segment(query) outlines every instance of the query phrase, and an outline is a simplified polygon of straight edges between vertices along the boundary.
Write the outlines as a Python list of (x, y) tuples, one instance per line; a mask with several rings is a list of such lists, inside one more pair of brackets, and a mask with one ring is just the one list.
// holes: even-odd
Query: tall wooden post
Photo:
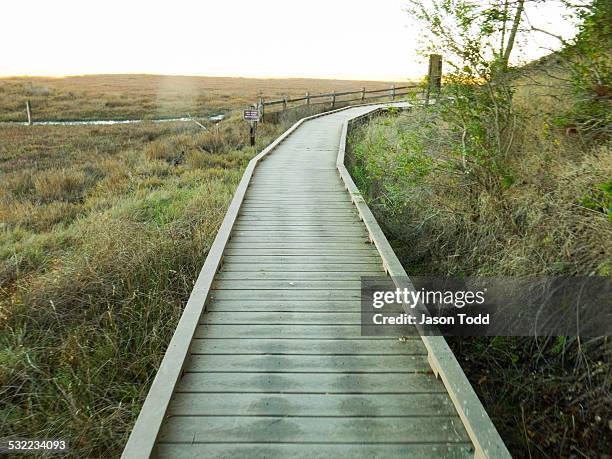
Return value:
[(264, 110), (265, 104), (264, 106), (264, 101), (263, 97), (260, 97), (259, 101), (258, 108), (260, 115), (260, 121), (263, 122), (264, 120)]
[(306, 92), (306, 105), (310, 105), (310, 93), (308, 92)]
[(363, 102), (365, 99), (366, 90), (365, 87), (362, 87), (361, 94), (361, 101)]
[(286, 110), (287, 108), (287, 99), (286, 95), (283, 99), (283, 110)]
[(255, 135), (256, 125), (256, 121), (250, 121), (250, 142), (250, 146), (255, 146)]
[(26, 103), (26, 109), (28, 121), (28, 125), (32, 125), (32, 121), (31, 108), (30, 100), (27, 100)]
[(396, 90), (395, 83), (392, 87), (392, 100), (394, 100), (396, 95)]
[(434, 92), (439, 95), (441, 89), (442, 67), (442, 56), (437, 54), (432, 54), (429, 58), (429, 66), (427, 84), (427, 88), (425, 104), (428, 105), (429, 103), (430, 94)]
[(332, 94), (332, 108), (336, 107), (335, 106), (336, 99), (336, 95), (335, 90)]

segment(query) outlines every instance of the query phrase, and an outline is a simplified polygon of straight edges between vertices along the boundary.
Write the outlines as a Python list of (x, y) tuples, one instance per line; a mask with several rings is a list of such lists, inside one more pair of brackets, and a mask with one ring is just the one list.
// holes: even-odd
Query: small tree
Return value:
[(510, 61), (523, 19), (525, 0), (509, 0), (476, 2), (465, 0), (433, 0), (426, 3), (416, 0), (410, 0), (409, 13), (421, 27), (425, 41), (422, 51), (426, 53), (434, 52), (443, 54), (452, 71), (445, 79), (446, 92), (449, 98), (442, 108), (449, 121), (459, 129), (462, 141), (461, 164), (465, 171), (472, 170), (474, 166), (481, 166), (490, 171), (499, 170), (498, 158), (508, 153), (512, 147), (516, 120), (512, 104), (512, 88), (509, 83)]

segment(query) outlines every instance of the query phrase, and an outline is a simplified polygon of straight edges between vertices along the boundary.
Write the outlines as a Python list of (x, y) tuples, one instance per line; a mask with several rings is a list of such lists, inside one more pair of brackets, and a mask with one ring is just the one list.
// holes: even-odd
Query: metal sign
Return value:
[(258, 109), (245, 109), (244, 112), (243, 116), (244, 120), (251, 121), (259, 121), (260, 115), (260, 113)]

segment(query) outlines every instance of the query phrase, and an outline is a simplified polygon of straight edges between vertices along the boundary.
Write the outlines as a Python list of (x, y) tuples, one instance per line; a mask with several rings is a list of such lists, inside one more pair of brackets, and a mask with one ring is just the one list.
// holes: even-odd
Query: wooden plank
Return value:
[[(262, 325), (255, 324), (251, 325), (217, 325), (213, 326), (203, 325), (198, 325), (195, 334), (195, 338), (266, 338), (270, 339), (283, 338), (299, 339), (318, 338), (370, 339), (374, 338), (388, 340), (392, 340), (396, 338), (386, 336), (376, 337), (361, 337), (361, 327), (356, 325), (343, 325), (331, 326), (309, 325), (291, 326), (293, 325)], [(405, 333), (407, 336), (411, 333)]]
[(227, 246), (227, 250), (242, 249), (259, 249), (268, 248), (282, 250), (289, 249), (304, 250), (316, 248), (320, 248), (326, 250), (345, 250), (349, 251), (354, 250), (375, 250), (373, 245), (366, 239), (360, 239), (355, 240), (351, 239), (346, 239), (334, 241), (305, 242), (295, 241), (280, 241), (276, 242), (266, 241), (261, 241), (246, 242), (235, 239), (231, 239)]
[(340, 239), (352, 238), (361, 239), (367, 237), (367, 233), (360, 228), (355, 230), (329, 229), (316, 230), (304, 229), (301, 232), (298, 227), (293, 230), (240, 230), (232, 232), (232, 238), (259, 238), (263, 240), (273, 239), (300, 240), (309, 239), (319, 240), (323, 240), (331, 238)]
[(273, 311), (304, 312), (355, 312), (360, 311), (360, 300), (356, 299), (350, 300), (320, 300), (316, 301), (306, 300), (252, 300), (242, 298), (238, 300), (215, 300), (210, 302), (206, 309), (210, 311), (262, 311), (269, 312)]
[(258, 244), (261, 243), (289, 244), (298, 243), (314, 243), (329, 244), (342, 243), (346, 244), (350, 243), (355, 244), (369, 244), (370, 242), (367, 236), (356, 236), (350, 237), (338, 235), (330, 236), (323, 238), (311, 235), (294, 236), (280, 235), (272, 235), (266, 234), (258, 235), (254, 234), (246, 235), (237, 235), (233, 234), (231, 240), (233, 242), (238, 242)]
[(329, 263), (334, 264), (345, 264), (357, 265), (361, 264), (372, 265), (383, 265), (379, 255), (364, 255), (358, 256), (336, 255), (306, 255), (296, 254), (294, 255), (226, 255), (224, 258), (224, 263), (255, 263), (268, 264), (273, 263), (281, 265), (290, 264), (325, 264)]
[(288, 215), (315, 214), (320, 214), (333, 215), (337, 214), (354, 216), (358, 217), (358, 214), (350, 202), (342, 203), (327, 203), (318, 201), (317, 203), (309, 203), (293, 206), (287, 204), (270, 202), (264, 203), (259, 203), (259, 205), (252, 204), (242, 210), (241, 215), (253, 215), (271, 213), (277, 215), (283, 214)]
[(254, 372), (303, 373), (319, 372), (324, 373), (405, 373), (426, 372), (430, 371), (426, 356), (421, 355), (411, 356), (368, 356), (352, 355), (348, 356), (318, 355), (314, 356), (308, 355), (291, 356), (275, 355), (191, 355), (186, 372), (221, 372), (250, 373)]
[(335, 394), (339, 393), (350, 394), (392, 394), (439, 393), (446, 394), (446, 390), (441, 382), (435, 379), (432, 374), (412, 373), (407, 374), (389, 373), (290, 373), (283, 374), (275, 373), (268, 374), (262, 373), (242, 373), (239, 380), (234, 373), (186, 373), (177, 386), (177, 393), (195, 392), (200, 393), (290, 393)]
[(359, 278), (350, 281), (344, 280), (329, 279), (323, 280), (268, 280), (264, 279), (260, 280), (216, 280), (213, 284), (213, 289), (218, 290), (227, 290), (232, 289), (236, 290), (255, 289), (263, 289), (267, 290), (274, 289), (297, 289), (301, 290), (305, 289), (346, 290), (361, 290), (361, 282)]
[(349, 204), (351, 201), (349, 196), (345, 197), (339, 194), (338, 196), (315, 199), (313, 197), (291, 198), (281, 196), (255, 197), (251, 197), (245, 200), (247, 205), (251, 205), (255, 203), (271, 205), (269, 204), (289, 205), (293, 204), (300, 205), (315, 205), (319, 203), (323, 205), (334, 204), (334, 205), (345, 204)]
[[(327, 272), (316, 271), (314, 272), (303, 272), (297, 271), (293, 272), (281, 271), (270, 272), (258, 271), (221, 271), (217, 274), (216, 279), (221, 280), (257, 280), (261, 279), (276, 280), (329, 280), (331, 275)], [(373, 273), (369, 272), (365, 272), (358, 270), (337, 272), (333, 273), (333, 280), (360, 280), (362, 276), (375, 276), (384, 275), (383, 271)]]
[(288, 324), (300, 325), (303, 324), (342, 325), (346, 324), (359, 325), (361, 318), (361, 313), (357, 312), (344, 313), (330, 312), (320, 313), (312, 312), (225, 312), (215, 311), (217, 312), (204, 312), (199, 322), (211, 325), (216, 324)]
[(309, 222), (318, 217), (318, 221), (325, 222), (360, 222), (358, 215), (350, 209), (342, 210), (314, 211), (288, 211), (282, 210), (267, 212), (262, 209), (258, 211), (245, 211), (241, 212), (240, 222), (262, 222), (273, 221), (277, 218), (282, 218), (286, 220), (295, 220)]
[(269, 213), (262, 212), (242, 214), (240, 220), (242, 225), (253, 223), (258, 223), (266, 225), (274, 225), (278, 223), (287, 224), (296, 224), (300, 222), (311, 225), (316, 223), (318, 226), (330, 224), (344, 225), (346, 223), (360, 223), (360, 219), (357, 215), (347, 211), (342, 214), (336, 212), (327, 214), (322, 212), (318, 213), (314, 211), (310, 213), (292, 213), (281, 211)]
[(466, 442), (468, 439), (458, 417), (423, 418), (425, 417), (407, 418), (388, 417), (384, 418), (311, 418), (285, 417), (175, 416), (168, 419), (160, 433), (160, 442), (214, 443), (219, 442), (266, 442), (273, 438), (277, 441), (307, 443), (315, 442), (358, 443), (437, 443)]
[(308, 222), (300, 218), (286, 218), (280, 221), (271, 219), (260, 221), (248, 221), (235, 225), (234, 230), (239, 231), (301, 231), (305, 232), (312, 231), (324, 231), (327, 229), (340, 230), (345, 234), (345, 230), (351, 230), (360, 229), (359, 233), (363, 233), (363, 228), (359, 220), (354, 220), (340, 221), (336, 220), (318, 221), (313, 220)]
[(348, 221), (340, 221), (336, 220), (320, 221), (300, 222), (300, 219), (296, 219), (284, 217), (278, 217), (280, 219), (263, 221), (246, 221), (235, 227), (233, 231), (240, 232), (262, 232), (274, 234), (278, 232), (296, 235), (303, 234), (313, 234), (322, 233), (322, 235), (329, 234), (352, 235), (366, 235), (363, 227), (358, 220)]
[(251, 263), (233, 263), (224, 263), (223, 270), (226, 272), (235, 271), (248, 272), (246, 271), (261, 272), (344, 272), (349, 271), (356, 272), (360, 272), (364, 275), (375, 273), (385, 273), (382, 269), (382, 264), (378, 263), (374, 264), (332, 263), (287, 264), (268, 263), (255, 265)]
[(157, 447), (156, 456), (160, 458), (188, 459), (200, 458), (204, 459), (225, 457), (234, 459), (259, 458), (325, 459), (342, 457), (355, 459), (383, 457), (389, 459), (420, 458), (424, 459), (433, 458), (458, 459), (473, 458), (473, 452), (471, 445), (458, 443), (450, 445), (434, 444), (405, 444), (397, 445), (379, 444), (375, 445), (355, 444), (298, 444), (280, 443), (272, 444), (250, 443), (218, 443), (212, 444), (168, 443), (162, 443)]
[(283, 290), (274, 289), (266, 290), (246, 290), (212, 290), (209, 296), (211, 300), (220, 299), (238, 299), (247, 298), (251, 300), (255, 300), (259, 299), (266, 300), (285, 300), (306, 299), (311, 301), (316, 300), (334, 300), (361, 299), (361, 291), (343, 290), (299, 290), (295, 289)]
[(225, 251), (225, 255), (236, 255), (251, 256), (264, 255), (268, 256), (275, 255), (287, 256), (292, 255), (309, 255), (313, 256), (336, 255), (346, 255), (365, 256), (374, 254), (377, 258), (379, 256), (377, 251), (365, 245), (357, 249), (353, 248), (347, 249), (348, 248), (318, 247), (317, 246), (307, 247), (279, 248), (274, 246), (270, 247), (250, 247), (247, 245), (242, 247), (228, 247)]
[(197, 416), (205, 412), (207, 416), (229, 416), (233, 415), (254, 416), (343, 417), (357, 416), (378, 417), (392, 416), (403, 417), (420, 416), (457, 417), (456, 411), (447, 394), (412, 394), (401, 396), (385, 394), (248, 394), (219, 393), (215, 395), (196, 393), (181, 393), (174, 396), (168, 415)]
[(351, 237), (365, 237), (368, 233), (362, 228), (346, 228), (336, 227), (328, 228), (324, 227), (310, 228), (302, 228), (298, 227), (292, 227), (273, 229), (237, 229), (232, 232), (233, 237), (242, 236), (249, 237), (261, 237), (259, 236), (288, 238), (295, 237), (302, 238), (310, 236), (318, 239), (332, 237), (342, 238)]
[(313, 339), (307, 340), (285, 339), (197, 339), (193, 340), (190, 351), (193, 354), (259, 354), (306, 355), (426, 355), (426, 350), (419, 337), (403, 340), (355, 340)]

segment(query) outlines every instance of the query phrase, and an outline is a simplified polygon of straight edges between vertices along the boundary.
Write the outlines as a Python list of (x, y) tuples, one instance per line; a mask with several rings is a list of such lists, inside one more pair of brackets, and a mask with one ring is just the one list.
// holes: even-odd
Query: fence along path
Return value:
[(344, 109), (302, 120), (250, 163), (236, 193), (124, 451), (124, 458), (155, 457), (509, 457), (508, 452), (442, 338), (361, 337), (360, 332), (360, 275), (398, 275), (399, 264), (342, 164), (348, 121), (376, 111), (381, 104)]

